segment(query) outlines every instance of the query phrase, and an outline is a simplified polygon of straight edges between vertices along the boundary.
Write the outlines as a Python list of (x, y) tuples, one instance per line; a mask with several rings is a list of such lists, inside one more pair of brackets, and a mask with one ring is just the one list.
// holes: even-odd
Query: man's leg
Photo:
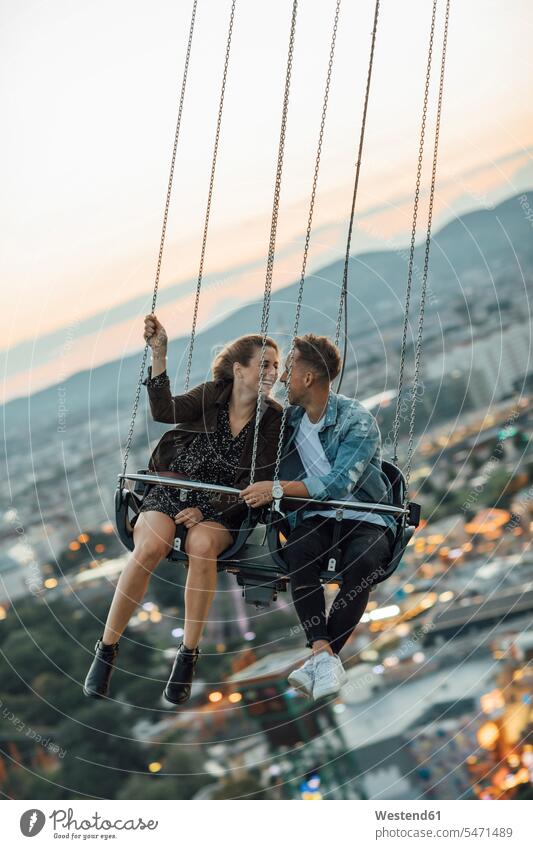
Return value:
[(291, 587), (293, 601), (307, 638), (307, 646), (311, 648), (312, 654), (302, 667), (291, 672), (288, 680), (290, 685), (317, 699), (337, 694), (346, 679), (346, 674), (338, 657), (334, 655), (329, 642), (325, 612), (325, 600), (324, 591), (319, 578), (325, 552), (330, 548), (333, 529), (332, 524), (334, 520), (312, 517), (297, 527), (290, 535), (283, 554), (290, 565)]
[(320, 582), (320, 571), (323, 554), (328, 546), (331, 533), (328, 522), (318, 517), (311, 517), (300, 524), (290, 533), (283, 551), (283, 557), (289, 568), (292, 599), (307, 639), (306, 645), (311, 648), (329, 650), (328, 633), (326, 622), (324, 590)]
[(338, 654), (355, 629), (367, 606), (371, 586), (381, 569), (387, 564), (391, 554), (391, 543), (386, 533), (386, 529), (380, 526), (367, 524), (354, 525), (348, 520), (343, 521), (341, 548), (343, 552), (342, 571), (343, 583), (332, 604), (327, 621), (328, 636), (333, 653)]

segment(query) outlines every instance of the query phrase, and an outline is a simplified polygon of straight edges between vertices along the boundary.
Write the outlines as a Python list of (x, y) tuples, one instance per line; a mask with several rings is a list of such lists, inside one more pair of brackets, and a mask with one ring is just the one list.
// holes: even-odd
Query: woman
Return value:
[[(248, 506), (259, 508), (271, 499), (258, 492), (246, 500), (224, 495), (209, 498), (209, 493), (190, 491), (186, 508), (179, 499), (179, 489), (154, 484), (143, 499), (143, 504), (134, 526), (134, 550), (119, 579), (102, 636), (95, 645), (96, 653), (84, 685), (84, 695), (96, 698), (106, 697), (122, 633), (146, 591), (151, 574), (173, 546), (177, 525), (181, 527), (189, 563), (185, 590), (185, 620), (183, 641), (178, 650), (164, 694), (169, 701), (179, 705), (188, 700), (199, 651), (198, 647), (216, 588), (218, 556), (232, 544)], [(151, 349), (152, 361), (146, 381), (153, 420), (178, 425), (161, 438), (150, 458), (149, 470), (160, 473), (169, 472), (194, 480), (227, 485), (243, 490), (249, 484), (259, 384), (262, 338), (259, 334), (242, 336), (224, 347), (212, 364), (213, 379), (182, 395), (172, 397), (166, 368), (167, 334), (154, 314), (145, 317), (144, 337)], [(278, 375), (279, 351), (275, 341), (267, 337), (265, 354), (256, 460), (256, 478), (272, 480), (281, 420), (282, 407), (269, 396)]]

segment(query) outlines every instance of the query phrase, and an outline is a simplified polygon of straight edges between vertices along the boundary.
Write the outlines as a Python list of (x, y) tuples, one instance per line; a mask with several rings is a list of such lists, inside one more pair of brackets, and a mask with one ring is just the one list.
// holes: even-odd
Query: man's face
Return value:
[[(297, 349), (294, 349), (292, 356), (293, 360), (292, 370), (288, 398), (289, 403), (297, 405), (302, 403), (305, 398), (308, 391), (306, 376), (310, 373), (308, 368), (306, 368), (304, 361), (300, 360), (300, 355)], [(288, 371), (290, 363), (290, 354), (286, 359), (283, 372), (279, 379), (285, 386), (288, 381)]]

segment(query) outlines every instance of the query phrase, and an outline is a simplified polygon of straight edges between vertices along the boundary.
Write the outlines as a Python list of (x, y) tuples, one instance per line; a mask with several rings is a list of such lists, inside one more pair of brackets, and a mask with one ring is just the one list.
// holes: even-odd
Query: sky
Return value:
[[(0, 140), (1, 309), (4, 320), (0, 344), (1, 402), (46, 387), (71, 373), (142, 349), (143, 317), (150, 307), (192, 1), (93, 0), (90, 4), (63, 0), (2, 0), (0, 7), (0, 94), (4, 124)], [(491, 204), (533, 186), (533, 119), (530, 110), (532, 21), (530, 0), (452, 0), (435, 209), (435, 227), (466, 211)], [(209, 285), (199, 313), (199, 329), (263, 292), (291, 8), (291, 0), (237, 0), (205, 269)], [(431, 0), (382, 0), (352, 252), (405, 244), (410, 226), (431, 7)], [(192, 286), (198, 267), (230, 4), (229, 0), (199, 0), (160, 287), (167, 299), (158, 312), (172, 337), (185, 333), (191, 324)], [(342, 0), (317, 195), (309, 270), (342, 256), (351, 196), (374, 7), (373, 0)], [(285, 285), (299, 276), (335, 2), (302, 0), (299, 6), (280, 212), (274, 288)], [(427, 151), (431, 149), (444, 0), (440, 0)]]

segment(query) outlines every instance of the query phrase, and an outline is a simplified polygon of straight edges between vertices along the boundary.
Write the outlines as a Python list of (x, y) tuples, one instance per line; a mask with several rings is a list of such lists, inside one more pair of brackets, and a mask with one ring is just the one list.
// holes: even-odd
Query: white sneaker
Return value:
[(312, 654), (302, 666), (292, 671), (288, 677), (288, 681), (291, 686), (308, 696), (312, 696), (314, 681), (314, 669), (316, 656)]
[(325, 696), (329, 696), (337, 694), (347, 679), (347, 676), (340, 659), (337, 655), (332, 655), (324, 651), (316, 654), (314, 669), (314, 683), (312, 693), (313, 699), (317, 700)]

